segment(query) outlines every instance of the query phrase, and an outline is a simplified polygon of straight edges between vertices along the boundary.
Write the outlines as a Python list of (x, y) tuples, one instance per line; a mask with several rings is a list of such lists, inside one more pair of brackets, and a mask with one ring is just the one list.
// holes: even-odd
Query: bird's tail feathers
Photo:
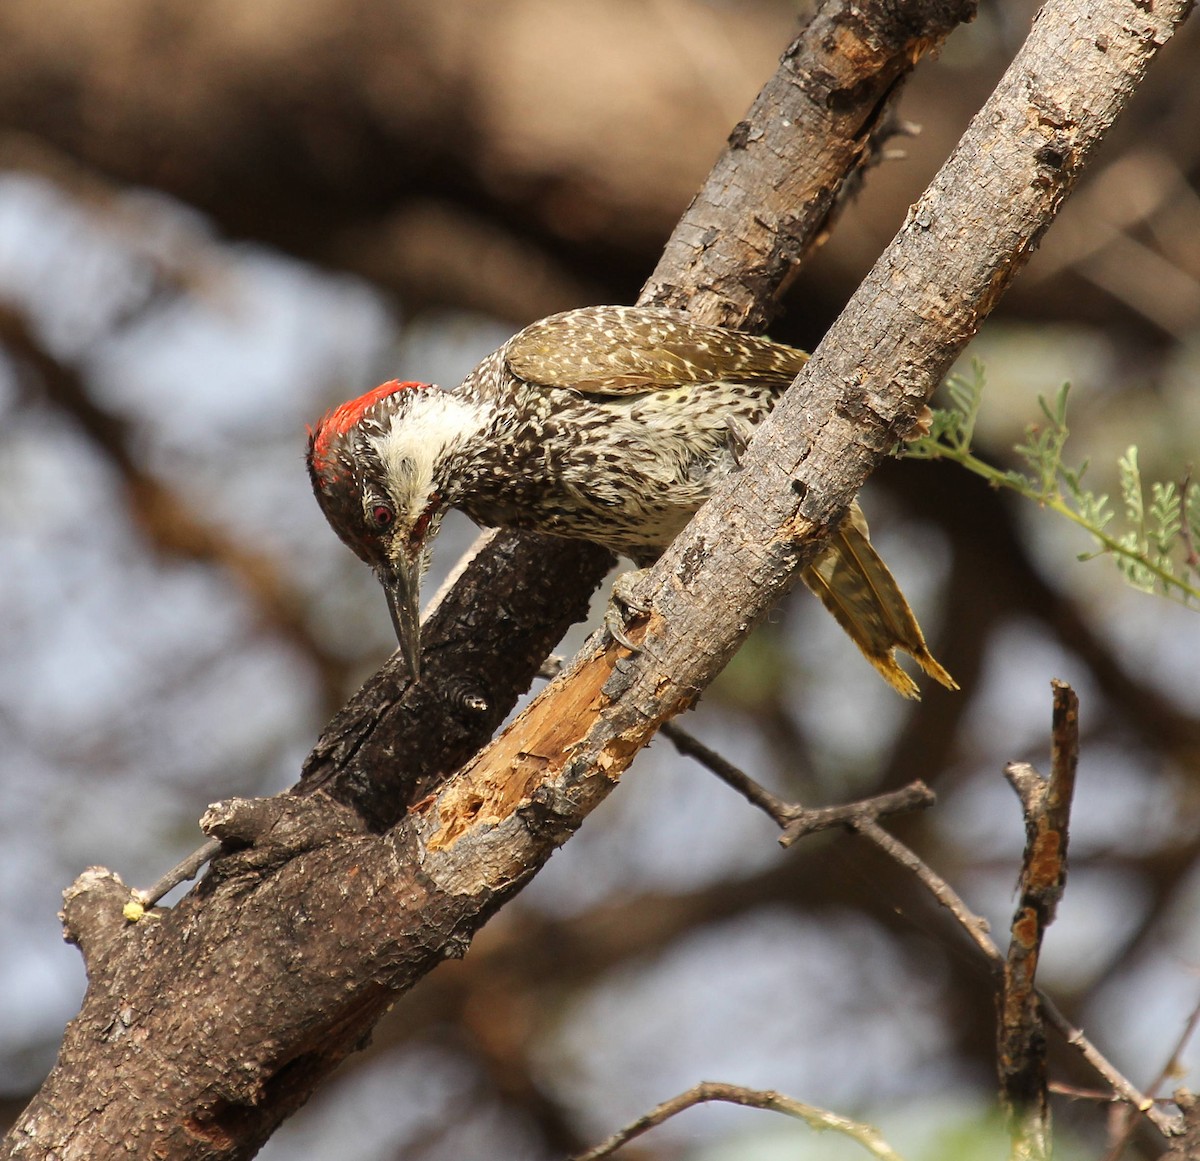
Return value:
[(807, 569), (802, 577), (889, 685), (906, 698), (920, 698), (917, 682), (898, 664), (895, 655), (897, 649), (907, 652), (926, 674), (948, 689), (958, 689), (956, 681), (931, 654), (915, 616), (888, 567), (871, 545), (866, 521), (857, 504), (853, 505), (823, 555)]

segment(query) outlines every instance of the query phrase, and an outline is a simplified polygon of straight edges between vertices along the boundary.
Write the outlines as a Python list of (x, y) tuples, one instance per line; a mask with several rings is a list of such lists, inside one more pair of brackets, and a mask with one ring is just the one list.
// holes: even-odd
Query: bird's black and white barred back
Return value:
[[(451, 393), (423, 383), (388, 383), (327, 413), (309, 436), (309, 470), (318, 499), (334, 530), (375, 569), (387, 591), (398, 634), (416, 672), (416, 592), (428, 545), (448, 507), (457, 507), (483, 526), (509, 526), (593, 540), (646, 565), (658, 557), (725, 475), (736, 468), (739, 452), (808, 359), (805, 353), (769, 340), (692, 322), (683, 313), (640, 307), (591, 307), (551, 316), (523, 330), (486, 359)], [(856, 509), (805, 579), (885, 678), (906, 696), (916, 695), (916, 685), (894, 660), (893, 649), (902, 648), (943, 685), (954, 683), (930, 654), (905, 598), (867, 539), (865, 522)]]

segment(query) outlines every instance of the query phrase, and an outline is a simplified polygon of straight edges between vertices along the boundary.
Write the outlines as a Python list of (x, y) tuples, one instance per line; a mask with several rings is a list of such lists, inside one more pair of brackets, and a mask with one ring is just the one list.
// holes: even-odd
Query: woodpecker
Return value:
[[(806, 353), (770, 340), (693, 322), (683, 313), (654, 308), (602, 306), (563, 312), (530, 325), (485, 359), (452, 391), (422, 382), (390, 381), (329, 411), (309, 432), (307, 463), (317, 501), (339, 537), (374, 570), (385, 591), (402, 654), (414, 679), (419, 674), (419, 588), (432, 542), (447, 511), (455, 506), (481, 525), (518, 528), (597, 542), (645, 567), (658, 558), (724, 476), (736, 470), (747, 442), (807, 360)], [(865, 521), (856, 503), (804, 579), (886, 680), (904, 696), (918, 697), (917, 685), (895, 660), (896, 648), (908, 652), (928, 675), (951, 689), (956, 683), (930, 653), (915, 617), (892, 575), (870, 544)]]

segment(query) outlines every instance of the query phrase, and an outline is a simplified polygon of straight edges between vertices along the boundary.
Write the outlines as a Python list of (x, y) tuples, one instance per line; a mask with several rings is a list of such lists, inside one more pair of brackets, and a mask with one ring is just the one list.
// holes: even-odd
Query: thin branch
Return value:
[(747, 800), (774, 820), (784, 831), (779, 840), (781, 846), (787, 847), (807, 835), (840, 826), (855, 831), (863, 821), (930, 807), (937, 801), (934, 793), (919, 780), (899, 790), (838, 806), (809, 808), (780, 799), (743, 771), (673, 722), (667, 722), (659, 730), (670, 739), (680, 753), (694, 758)]
[(1110, 1090), (1103, 1090), (1086, 1088), (1057, 1081), (1049, 1081), (1047, 1090), (1056, 1095), (1061, 1095), (1076, 1100), (1084, 1100), (1099, 1104), (1113, 1104), (1119, 1102), (1120, 1098)]
[[(1148, 1095), (1156, 1099), (1159, 1090), (1173, 1076), (1177, 1076), (1181, 1071), (1181, 1055), (1200, 1025), (1200, 999), (1198, 999), (1192, 1010), (1176, 1043), (1159, 1073), (1148, 1087)], [(1113, 1143), (1102, 1161), (1118, 1161), (1133, 1133), (1136, 1123), (1127, 1106), (1123, 1106), (1117, 1113), (1118, 1119), (1113, 1135)]]
[(869, 821), (857, 826), (858, 833), (870, 841), (891, 858), (910, 871), (943, 907), (947, 909), (994, 966), (999, 966), (1002, 961), (998, 949), (990, 935), (990, 927), (987, 920), (973, 912), (955, 890), (911, 849), (875, 823)]
[[(201, 869), (221, 852), (223, 844), (220, 839), (210, 839), (161, 876), (150, 888), (133, 890), (131, 903), (135, 907), (139, 906), (143, 909), (151, 907), (157, 903), (176, 886), (184, 882), (194, 879)], [(126, 916), (134, 919), (138, 916)]]
[[(780, 801), (748, 775), (677, 726), (669, 722), (662, 730), (681, 752), (696, 758), (783, 827), (789, 828), (799, 821), (807, 833), (837, 825), (854, 830), (912, 873), (934, 898), (952, 914), (998, 974), (1004, 970), (1005, 958), (992, 938), (988, 921), (971, 910), (962, 897), (915, 852), (877, 824), (877, 817), (933, 804), (933, 794), (919, 781), (900, 791), (840, 807), (810, 809)], [(1139, 1091), (1063, 1014), (1042, 991), (1034, 990), (1044, 1018), (1112, 1088), (1115, 1095), (1145, 1115), (1165, 1137), (1179, 1132), (1180, 1120), (1156, 1108), (1153, 1100)], [(780, 841), (783, 846), (794, 840), (784, 834)]]
[(798, 807), (784, 801), (773, 794), (754, 779), (691, 734), (669, 720), (661, 726), (659, 732), (671, 741), (679, 753), (695, 759), (753, 805), (768, 815), (782, 828), (788, 825)]
[[(873, 822), (867, 822), (857, 828), (859, 832), (911, 871), (934, 897), (953, 914), (985, 956), (995, 970), (1002, 971), (1005, 958), (990, 937), (987, 921), (971, 911), (957, 893), (913, 851)], [(1180, 1121), (1156, 1108), (1153, 1100), (1138, 1090), (1091, 1042), (1084, 1033), (1070, 1022), (1047, 995), (1039, 989), (1036, 993), (1045, 1019), (1113, 1089), (1114, 1093), (1146, 1116), (1165, 1137), (1179, 1133)]]
[(837, 1132), (854, 1140), (880, 1161), (903, 1161), (874, 1127), (782, 1095), (770, 1090), (756, 1090), (719, 1082), (702, 1082), (687, 1091), (660, 1104), (588, 1152), (578, 1155), (571, 1161), (599, 1161), (610, 1156), (630, 1141), (685, 1110), (703, 1102), (720, 1101), (781, 1113), (803, 1120), (814, 1130)]
[(1087, 1063), (1110, 1084), (1118, 1096), (1147, 1117), (1164, 1136), (1170, 1137), (1179, 1133), (1182, 1127), (1182, 1118), (1172, 1116), (1157, 1108), (1153, 1099), (1139, 1091), (1099, 1050), (1061, 1011), (1050, 997), (1039, 989), (1038, 994), (1044, 1018), (1072, 1047), (1076, 1048)]
[(838, 826), (857, 832), (866, 823), (874, 824), (881, 818), (933, 806), (936, 802), (936, 795), (924, 782), (917, 780), (903, 788), (844, 805), (818, 808), (793, 807), (794, 816), (779, 839), (780, 845), (787, 847), (807, 835)]

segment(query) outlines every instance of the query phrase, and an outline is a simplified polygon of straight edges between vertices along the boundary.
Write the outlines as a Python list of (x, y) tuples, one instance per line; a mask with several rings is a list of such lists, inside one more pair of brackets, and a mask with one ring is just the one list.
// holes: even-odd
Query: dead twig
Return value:
[(837, 806), (810, 808), (780, 799), (739, 768), (674, 723), (669, 722), (660, 727), (660, 733), (669, 738), (680, 753), (695, 759), (776, 822), (784, 832), (778, 842), (786, 848), (807, 835), (838, 826), (854, 830), (864, 821), (932, 806), (936, 800), (934, 793), (919, 780), (900, 790)]
[[(839, 824), (858, 833), (911, 872), (933, 897), (952, 914), (998, 974), (1003, 974), (1005, 958), (991, 937), (988, 922), (971, 909), (952, 887), (912, 850), (881, 827), (875, 819), (885, 814), (931, 804), (934, 796), (920, 781), (903, 790), (839, 807), (811, 809), (782, 801), (728, 761), (671, 722), (661, 728), (681, 753), (694, 757), (784, 828), (798, 827), (796, 836)], [(1156, 1107), (1155, 1102), (1127, 1079), (1042, 991), (1034, 989), (1043, 1019), (1076, 1049), (1093, 1070), (1110, 1085), (1115, 1099), (1120, 1099), (1145, 1115), (1165, 1137), (1181, 1132), (1181, 1120)], [(1059, 762), (1065, 762), (1069, 751), (1063, 739), (1055, 747)], [(779, 841), (788, 846), (787, 833)]]
[(1069, 818), (1078, 759), (1078, 698), (1066, 683), (1053, 681), (1052, 767), (1049, 779), (1043, 778), (1029, 763), (1009, 763), (1004, 774), (1019, 796), (1025, 816), (1026, 840), (1018, 891), (1019, 901), (1010, 927), (1010, 939), (998, 1009), (998, 1064), (1002, 1102), (1009, 1119), (1014, 1158), (1042, 1161), (1050, 1155), (1050, 1113), (1047, 1088), (1046, 1037), (1035, 979), (1043, 938), (1054, 917), (1065, 884)]
[(679, 753), (695, 759), (753, 805), (768, 815), (782, 828), (787, 826), (790, 819), (789, 812), (795, 808), (773, 794), (754, 779), (691, 734), (672, 722), (665, 722), (658, 732), (669, 739)]
[(160, 877), (151, 887), (144, 889), (135, 889), (131, 894), (131, 902), (136, 906), (146, 909), (156, 904), (177, 885), (194, 879), (201, 869), (221, 852), (224, 843), (218, 839), (210, 839)]
[[(913, 851), (873, 822), (868, 822), (855, 828), (866, 838), (910, 870), (935, 898), (952, 913), (998, 973), (1004, 969), (1004, 957), (990, 936), (987, 921), (972, 912), (957, 893)], [(1153, 1100), (1142, 1093), (1096, 1048), (1081, 1030), (1072, 1024), (1045, 993), (1038, 989), (1037, 994), (1045, 1021), (1059, 1033), (1112, 1088), (1114, 1094), (1144, 1114), (1165, 1137), (1179, 1133), (1180, 1120), (1156, 1108)]]
[(957, 892), (910, 848), (874, 822), (868, 820), (855, 828), (859, 834), (870, 841), (891, 858), (911, 872), (914, 876), (939, 903), (950, 912), (976, 945), (996, 967), (1001, 963), (1000, 953), (990, 935), (990, 927), (987, 920), (973, 912)]
[(692, 1088), (660, 1104), (594, 1148), (575, 1157), (571, 1161), (597, 1161), (610, 1156), (630, 1141), (681, 1112), (700, 1103), (719, 1101), (781, 1113), (803, 1120), (816, 1131), (834, 1131), (855, 1140), (874, 1157), (886, 1161), (903, 1161), (874, 1127), (782, 1095), (770, 1090), (756, 1090), (719, 1082), (701, 1082)]

